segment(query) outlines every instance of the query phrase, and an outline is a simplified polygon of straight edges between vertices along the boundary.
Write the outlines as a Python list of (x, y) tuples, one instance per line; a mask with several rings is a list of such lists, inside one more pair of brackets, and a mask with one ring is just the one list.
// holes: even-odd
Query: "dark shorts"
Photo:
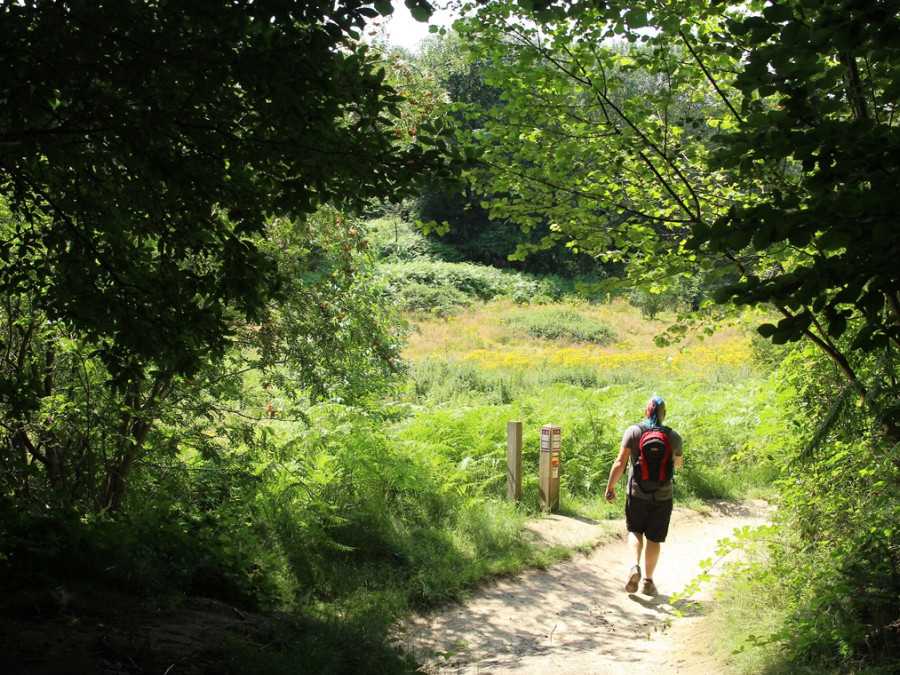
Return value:
[(659, 543), (665, 542), (673, 509), (673, 500), (655, 501), (633, 497), (629, 495), (626, 500), (626, 525), (629, 532), (645, 535), (648, 540)]

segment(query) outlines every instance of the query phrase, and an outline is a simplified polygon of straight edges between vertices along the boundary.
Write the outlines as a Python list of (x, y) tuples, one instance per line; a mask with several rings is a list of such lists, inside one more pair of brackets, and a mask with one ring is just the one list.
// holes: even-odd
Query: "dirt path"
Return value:
[[(704, 623), (703, 604), (679, 617), (670, 602), (673, 593), (680, 592), (699, 574), (701, 561), (715, 556), (716, 543), (740, 527), (762, 524), (765, 514), (764, 502), (712, 503), (704, 514), (675, 508), (668, 542), (664, 544), (655, 579), (660, 594), (654, 598), (623, 591), (628, 566), (623, 524), (621, 533), (597, 547), (589, 555), (577, 554), (572, 560), (545, 571), (536, 571), (491, 585), (477, 592), (464, 606), (453, 607), (433, 616), (417, 618), (407, 628), (403, 645), (425, 661), (427, 673), (491, 674), (500, 673), (569, 675), (591, 673), (609, 674), (647, 672), (663, 667), (683, 673), (697, 674), (724, 671), (708, 649), (712, 637)], [(610, 535), (601, 524), (553, 515), (534, 524), (535, 536), (550, 543), (556, 541), (570, 545), (595, 542)], [(693, 600), (710, 601), (709, 589), (704, 588)]]

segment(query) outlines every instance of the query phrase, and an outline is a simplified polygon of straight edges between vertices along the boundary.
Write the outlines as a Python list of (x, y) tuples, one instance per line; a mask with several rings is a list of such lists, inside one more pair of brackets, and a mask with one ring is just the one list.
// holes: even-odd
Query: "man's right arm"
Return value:
[(606, 491), (606, 498), (608, 502), (613, 502), (615, 498), (615, 486), (624, 473), (630, 459), (631, 451), (627, 446), (622, 446), (618, 455), (611, 468)]

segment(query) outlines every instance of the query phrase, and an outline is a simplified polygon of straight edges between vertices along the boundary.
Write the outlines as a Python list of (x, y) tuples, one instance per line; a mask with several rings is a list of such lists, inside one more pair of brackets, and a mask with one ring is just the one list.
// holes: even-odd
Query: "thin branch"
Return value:
[[(865, 402), (867, 393), (866, 389), (861, 382), (858, 382), (858, 377), (844, 354), (833, 345), (819, 337), (809, 329), (804, 329), (803, 335), (821, 349), (839, 368), (850, 382), (856, 383), (861, 393), (861, 400)], [(786, 318), (794, 320), (797, 316), (781, 303), (770, 297), (769, 303)], [(726, 256), (744, 276), (748, 275), (747, 270), (734, 254), (726, 251)]]
[(735, 109), (730, 100), (721, 89), (718, 83), (694, 49), (694, 48), (684, 31), (680, 29), (679, 34), (687, 48), (696, 62), (703, 72), (707, 80), (715, 90), (719, 97), (737, 120), (743, 122), (743, 120), (737, 110)]

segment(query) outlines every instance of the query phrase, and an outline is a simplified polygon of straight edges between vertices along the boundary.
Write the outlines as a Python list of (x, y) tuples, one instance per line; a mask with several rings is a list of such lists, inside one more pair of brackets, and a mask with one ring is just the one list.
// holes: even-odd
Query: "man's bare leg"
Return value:
[(660, 554), (661, 546), (659, 542), (650, 541), (649, 537), (646, 541), (646, 546), (644, 552), (644, 578), (653, 580), (653, 574), (657, 565)]
[(643, 535), (631, 532), (628, 533), (628, 546), (633, 564), (630, 570), (628, 580), (625, 586), (626, 592), (632, 593), (637, 591), (639, 582), (641, 578), (641, 572), (640, 563), (643, 546)]
[(628, 532), (628, 544), (633, 565), (641, 566), (641, 557), (644, 545), (644, 538), (642, 534), (632, 532)]

